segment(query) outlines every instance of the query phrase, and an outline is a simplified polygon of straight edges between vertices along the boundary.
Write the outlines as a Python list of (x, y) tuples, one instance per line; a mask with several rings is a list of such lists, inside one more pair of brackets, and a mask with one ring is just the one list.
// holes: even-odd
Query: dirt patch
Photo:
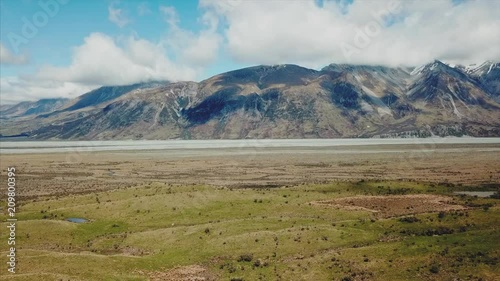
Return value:
[(198, 265), (192, 265), (188, 266), (177, 267), (167, 271), (159, 271), (146, 274), (149, 275), (151, 281), (213, 281), (217, 280), (216, 276), (208, 271), (205, 267)]
[(459, 210), (465, 209), (464, 206), (453, 203), (451, 197), (423, 194), (419, 194), (417, 195), (405, 195), (383, 196), (364, 196), (348, 197), (331, 200), (317, 201), (311, 203), (315, 205), (333, 207), (355, 210), (361, 210), (373, 212), (376, 217), (383, 217), (383, 218), (400, 216), (413, 214), (442, 211)]
[(138, 248), (128, 246), (120, 250), (124, 255), (133, 256), (144, 256), (150, 254), (150, 252), (146, 250)]

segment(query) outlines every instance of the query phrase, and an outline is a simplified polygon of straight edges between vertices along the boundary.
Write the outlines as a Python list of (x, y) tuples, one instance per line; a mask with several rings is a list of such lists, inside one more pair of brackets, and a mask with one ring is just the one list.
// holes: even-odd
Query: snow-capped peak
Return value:
[(461, 68), (467, 73), (471, 75), (478, 76), (480, 76), (484, 74), (488, 74), (492, 69), (499, 66), (499, 64), (491, 61), (486, 61), (480, 64), (472, 64), (465, 66)]
[(422, 65), (418, 67), (415, 67), (410, 73), (410, 75), (417, 75), (421, 73), (426, 65)]
[(497, 67), (500, 67), (500, 63), (496, 63), (491, 61), (486, 61), (482, 63), (475, 63), (464, 66), (451, 63), (442, 62), (438, 60), (433, 61), (433, 62), (414, 68), (410, 74), (413, 76), (418, 75), (424, 72), (431, 71), (439, 67), (446, 66), (445, 69), (449, 68), (453, 69), (458, 70), (463, 73), (465, 73), (474, 76), (479, 76), (487, 74)]
[(413, 76), (416, 75), (418, 75), (424, 72), (431, 71), (437, 68), (444, 66), (451, 67), (451, 66), (442, 62), (438, 60), (434, 60), (433, 62), (417, 67), (409, 74)]

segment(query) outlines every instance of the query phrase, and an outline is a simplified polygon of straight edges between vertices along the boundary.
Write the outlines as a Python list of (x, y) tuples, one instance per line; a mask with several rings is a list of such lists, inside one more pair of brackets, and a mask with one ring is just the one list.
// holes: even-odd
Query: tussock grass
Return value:
[[(408, 182), (361, 181), (265, 189), (232, 189), (207, 186), (170, 186), (160, 183), (84, 195), (71, 195), (24, 203), (18, 212), (18, 275), (0, 275), (0, 280), (148, 280), (148, 272), (166, 271), (177, 266), (200, 264), (222, 280), (238, 279), (247, 280), (440, 280), (476, 278), (491, 280), (499, 277), (500, 227), (500, 212), (498, 200), (455, 196), (455, 203), (470, 207), (466, 210), (446, 212), (443, 216), (436, 213), (415, 214), (413, 220), (402, 220), (398, 217), (379, 219), (367, 211), (315, 206), (309, 202), (359, 195), (450, 194), (450, 186)], [(69, 216), (90, 219), (89, 223), (77, 224), (65, 221)], [(0, 239), (6, 242), (6, 233), (2, 232)], [(7, 252), (2, 244), (2, 257)], [(490, 208), (481, 208), (488, 203)]]

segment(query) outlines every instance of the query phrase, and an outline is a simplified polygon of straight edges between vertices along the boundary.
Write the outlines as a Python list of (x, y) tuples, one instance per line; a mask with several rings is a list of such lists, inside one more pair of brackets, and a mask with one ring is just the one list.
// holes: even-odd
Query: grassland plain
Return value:
[[(157, 156), (129, 155), (128, 162), (119, 154), (120, 160), (99, 158), (73, 165), (59, 161), (61, 156), (2, 156), (2, 171), (7, 160), (20, 166), (19, 187), (24, 182), (31, 186), (20, 194), (21, 205), (17, 212), (18, 266), (16, 274), (9, 274), (3, 265), (0, 280), (497, 280), (500, 276), (500, 211), (497, 199), (455, 195), (453, 191), (474, 190), (498, 190), (496, 157), (476, 151), (469, 155), (455, 154), (455, 159), (470, 159), (467, 165), (454, 162), (438, 152), (412, 164), (413, 174), (402, 169), (371, 176), (378, 161), (390, 165), (378, 156), (340, 156), (330, 159), (319, 155), (297, 157), (292, 161), (275, 158), (271, 164), (258, 157), (230, 168), (222, 164), (205, 166), (205, 170), (223, 166), (228, 174), (200, 170), (202, 165), (214, 160), (207, 158), (195, 160), (184, 158), (161, 164), (172, 167), (173, 173), (199, 175), (198, 180), (206, 183), (187, 182), (182, 176), (177, 185), (171, 177), (145, 180), (143, 163), (155, 160)], [(391, 204), (380, 204), (344, 198), (390, 198), (425, 194), (439, 198), (439, 204), (432, 208), (422, 209), (408, 200), (400, 200), (404, 205), (389, 211)], [(77, 183), (82, 177), (97, 178), (109, 187), (79, 190)], [(301, 182), (294, 171), (301, 169), (328, 174), (318, 183), (305, 176)], [(263, 181), (263, 174), (244, 174), (241, 170), (261, 163), (269, 181)], [(458, 168), (465, 165), (482, 172), (481, 176), (470, 174), (450, 176)], [(54, 189), (36, 191), (36, 178), (45, 184), (63, 185), (65, 193)], [(440, 165), (427, 182), (422, 180), (425, 160), (431, 168)], [(239, 177), (258, 178), (258, 184), (234, 186)], [(68, 217), (86, 218), (90, 222), (78, 224), (66, 221)], [(360, 174), (348, 181), (348, 166)], [(451, 180), (434, 183), (440, 172)], [(1, 243), (1, 257), (7, 256), (6, 243)], [(7, 241), (7, 232), (1, 231), (0, 241)], [(160, 169), (152, 168), (147, 173), (160, 173)], [(126, 183), (123, 178), (128, 172), (131, 177)], [(3, 211), (0, 218), (4, 223), (7, 218)], [(115, 160), (107, 165), (91, 165)], [(115, 174), (124, 174), (117, 179)]]
[[(454, 195), (452, 203), (468, 207), (464, 210), (416, 214), (407, 219), (397, 217), (378, 219), (373, 212), (314, 206), (313, 201), (352, 196), (422, 193), (433, 194), (447, 194), (454, 188), (406, 182), (356, 182), (269, 189), (234, 189), (205, 186), (171, 186), (158, 183), (126, 189), (82, 195), (71, 195), (25, 203), (18, 214), (19, 266), (17, 275), (2, 274), (2, 280), (146, 280), (175, 267), (197, 265), (202, 266), (214, 279), (227, 280), (238, 278), (245, 280), (478, 280), (495, 280), (500, 274), (498, 263), (500, 244), (500, 213), (496, 200)], [(81, 217), (89, 219), (89, 223), (77, 224), (65, 221), (66, 217)], [(3, 232), (1, 239), (7, 241)]]

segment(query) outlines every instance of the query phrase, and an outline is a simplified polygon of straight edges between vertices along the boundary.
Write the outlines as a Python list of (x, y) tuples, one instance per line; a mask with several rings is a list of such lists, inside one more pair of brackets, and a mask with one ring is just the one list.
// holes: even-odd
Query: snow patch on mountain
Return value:
[(468, 74), (474, 76), (481, 76), (490, 73), (493, 68), (499, 67), (499, 63), (495, 63), (490, 61), (486, 61), (480, 64), (472, 64), (465, 66), (459, 66)]

